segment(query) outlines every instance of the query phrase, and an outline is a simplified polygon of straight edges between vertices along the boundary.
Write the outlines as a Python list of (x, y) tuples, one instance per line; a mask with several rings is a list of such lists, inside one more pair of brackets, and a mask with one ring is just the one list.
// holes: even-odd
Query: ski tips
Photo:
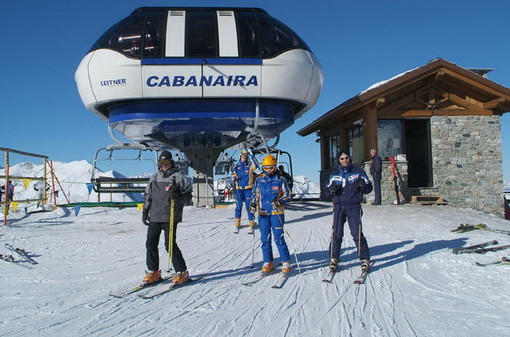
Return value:
[(501, 259), (495, 261), (484, 263), (479, 262), (475, 262), (475, 265), (480, 266), (485, 266), (502, 264), (503, 265), (508, 265), (510, 264), (510, 260), (506, 257), (502, 257)]

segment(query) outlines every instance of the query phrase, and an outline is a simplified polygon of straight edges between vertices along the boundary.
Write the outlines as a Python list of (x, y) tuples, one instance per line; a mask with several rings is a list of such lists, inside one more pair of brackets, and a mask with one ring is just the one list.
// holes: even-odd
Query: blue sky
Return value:
[[(0, 146), (45, 155), (56, 161), (92, 160), (96, 149), (112, 143), (105, 123), (83, 106), (78, 94), (74, 80), (74, 73), (81, 59), (99, 36), (112, 25), (140, 6), (221, 6), (260, 7), (292, 28), (307, 42), (322, 64), (325, 76), (323, 91), (317, 105), (282, 134), (279, 147), (293, 154), (294, 174), (307, 176), (317, 182), (320, 166), (319, 147), (314, 136), (300, 137), (296, 132), (329, 110), (373, 84), (413, 68), (419, 67), (438, 57), (466, 68), (495, 68), (488, 78), (504, 86), (510, 87), (510, 63), (508, 37), (508, 17), (510, 2), (506, 0), (318, 0), (202, 1), (74, 0), (2, 0), (0, 7), (0, 23), (3, 44), (0, 60), (4, 67), (0, 81), (0, 90), (3, 103), (1, 117)], [(506, 113), (502, 119), (504, 174), (505, 182), (510, 183), (510, 113)]]

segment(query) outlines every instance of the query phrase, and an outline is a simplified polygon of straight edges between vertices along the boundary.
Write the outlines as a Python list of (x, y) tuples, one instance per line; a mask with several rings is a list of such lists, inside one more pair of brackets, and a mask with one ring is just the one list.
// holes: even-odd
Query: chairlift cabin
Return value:
[(75, 74), (78, 90), (85, 107), (108, 123), (109, 127), (134, 142), (144, 144), (157, 149), (170, 148), (181, 151), (192, 161), (195, 175), (213, 177), (213, 164), (221, 152), (254, 137), (272, 139), (292, 125), (295, 120), (316, 104), (321, 90), (323, 78), (321, 66), (309, 47), (294, 31), (261, 9), (253, 8), (169, 7), (143, 7), (135, 10), (127, 17), (114, 25), (99, 38), (82, 60)]

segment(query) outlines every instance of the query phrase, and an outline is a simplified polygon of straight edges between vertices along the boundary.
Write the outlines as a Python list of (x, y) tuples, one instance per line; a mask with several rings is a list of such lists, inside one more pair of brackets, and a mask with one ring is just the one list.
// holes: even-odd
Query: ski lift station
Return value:
[[(120, 147), (131, 146), (159, 150), (165, 149), (183, 152), (194, 168), (195, 205), (210, 205), (212, 201), (212, 182), (214, 162), (224, 150), (237, 147), (251, 149), (264, 148), (270, 151), (266, 141), (275, 138), (305, 112), (315, 105), (322, 87), (322, 70), (318, 61), (308, 46), (295, 32), (262, 9), (252, 8), (191, 8), (143, 7), (135, 10), (126, 18), (115, 24), (96, 41), (78, 66), (75, 76), (80, 96), (86, 108), (96, 114), (107, 123), (109, 132), (116, 143), (104, 149), (110, 152)], [(129, 139), (129, 144), (119, 141), (115, 133)]]

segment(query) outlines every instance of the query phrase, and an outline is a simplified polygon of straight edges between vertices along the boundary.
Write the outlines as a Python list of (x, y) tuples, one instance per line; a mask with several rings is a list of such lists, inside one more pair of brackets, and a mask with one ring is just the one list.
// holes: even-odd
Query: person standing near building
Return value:
[(344, 225), (347, 219), (350, 230), (358, 251), (358, 257), (361, 261), (361, 265), (362, 271), (367, 271), (369, 267), (370, 254), (367, 241), (362, 231), (362, 226), (361, 222), (362, 210), (361, 203), (363, 199), (363, 194), (369, 194), (372, 190), (372, 185), (364, 170), (352, 164), (349, 154), (341, 152), (339, 159), (340, 166), (331, 172), (327, 187), (332, 196), (333, 208), (333, 224), (331, 241), (330, 246), (330, 271), (335, 272), (339, 260), (342, 240), (344, 233)]
[(144, 195), (145, 199), (142, 212), (142, 221), (147, 227), (146, 254), (146, 263), (148, 271), (143, 279), (143, 284), (151, 284), (161, 281), (161, 271), (159, 267), (159, 251), (158, 247), (160, 239), (161, 232), (164, 231), (165, 239), (165, 249), (169, 252), (169, 236), (171, 212), (171, 200), (173, 200), (173, 236), (172, 240), (173, 244), (172, 251), (172, 262), (174, 269), (177, 273), (172, 282), (176, 284), (180, 284), (189, 281), (189, 276), (185, 261), (179, 248), (176, 241), (176, 234), (177, 224), (182, 221), (184, 201), (186, 200), (192, 189), (192, 184), (180, 171), (172, 159), (171, 153), (167, 151), (163, 151), (160, 155), (158, 162), (158, 171), (150, 180)]
[(274, 240), (277, 247), (282, 265), (282, 273), (291, 273), (290, 253), (284, 238), (284, 205), (291, 200), (290, 191), (287, 184), (287, 181), (278, 174), (276, 167), (277, 162), (275, 156), (269, 155), (263, 158), (262, 167), (264, 172), (256, 179), (251, 202), (250, 211), (254, 213), (258, 211), (258, 221), (263, 259), (262, 273), (270, 273), (274, 268), (271, 237), (271, 231), (274, 236)]
[(370, 149), (370, 153), (372, 160), (370, 167), (370, 173), (373, 178), (373, 184), (375, 196), (375, 199), (372, 205), (381, 205), (381, 191), (382, 169), (382, 160), (378, 154), (377, 149)]
[(240, 160), (233, 168), (233, 178), (235, 186), (235, 197), (236, 201), (235, 216), (235, 233), (239, 233), (239, 229), (241, 224), (241, 218), (243, 205), (244, 203), (248, 216), (250, 229), (249, 233), (253, 234), (255, 225), (254, 216), (249, 210), (255, 176), (255, 164), (250, 161), (247, 150), (242, 150), (240, 156)]

